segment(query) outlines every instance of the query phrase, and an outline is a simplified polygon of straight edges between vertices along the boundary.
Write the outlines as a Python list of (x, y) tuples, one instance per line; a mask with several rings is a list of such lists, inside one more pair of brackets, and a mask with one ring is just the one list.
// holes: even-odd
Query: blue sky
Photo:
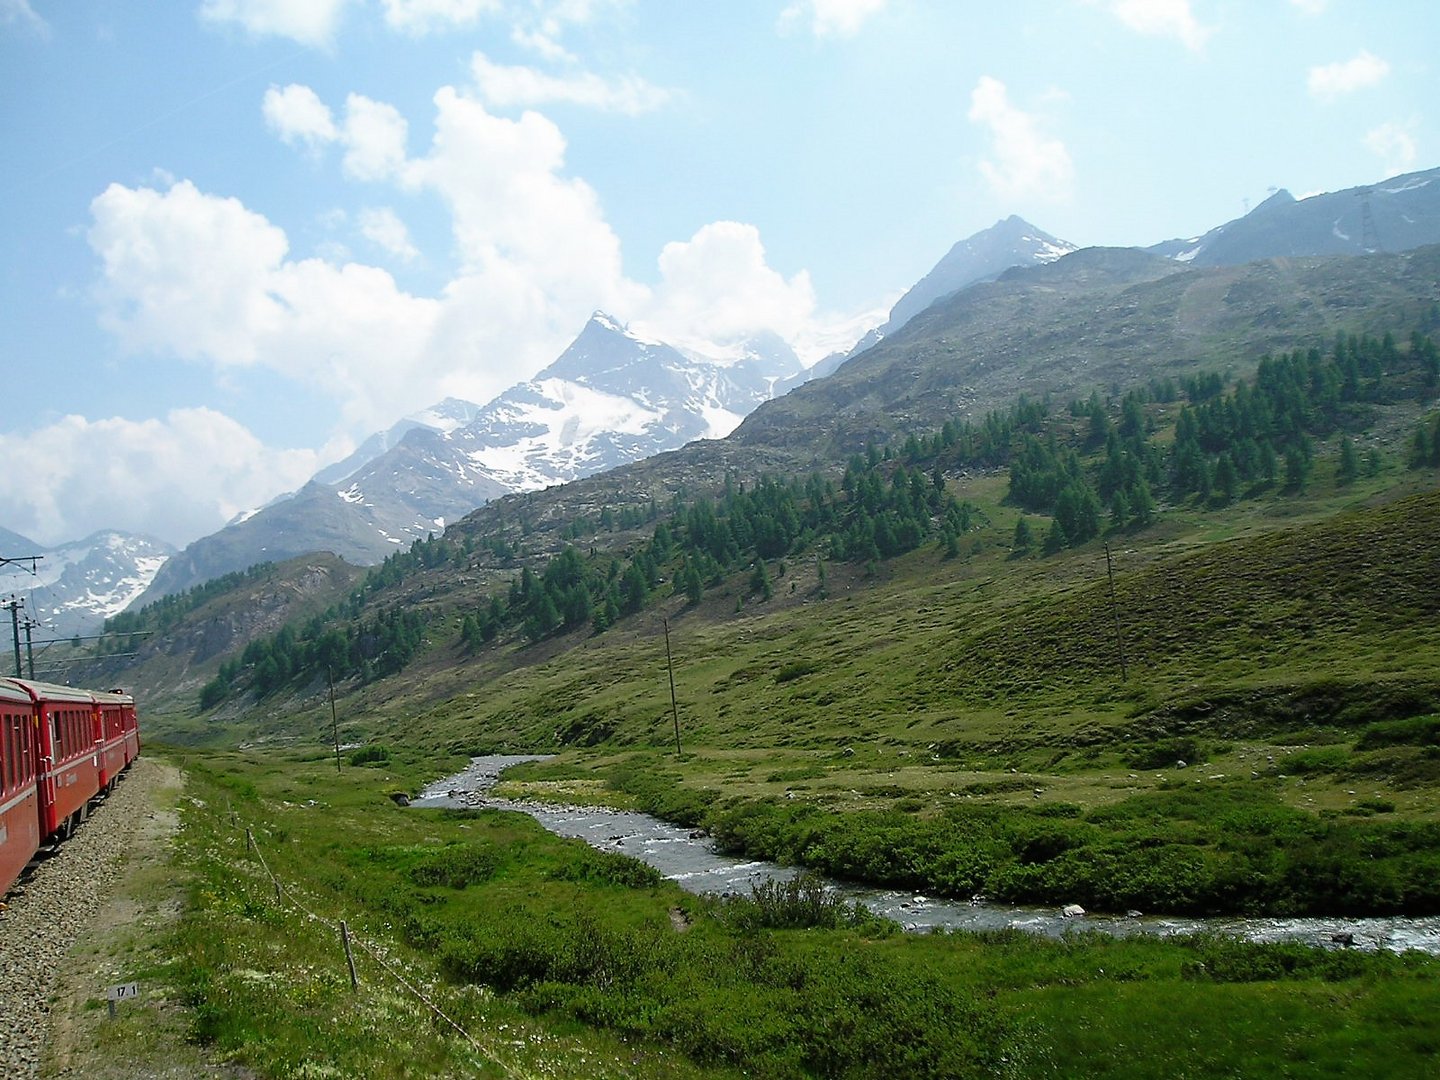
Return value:
[(1013, 213), (1074, 244), (1145, 244), (1206, 231), (1284, 187), (1301, 197), (1436, 165), (1440, 7), (1428, 0), (1025, 0), (1008, 4), (931, 0), (165, 0), (139, 5), (92, 0), (0, 0), (0, 353), (4, 358), (0, 524), (49, 545), (112, 526), (184, 544), (302, 481), (371, 432), (450, 394), (482, 402), (551, 361), (597, 308), (674, 342), (721, 347), (759, 329), (775, 329), (811, 359), (859, 334), (955, 242)]

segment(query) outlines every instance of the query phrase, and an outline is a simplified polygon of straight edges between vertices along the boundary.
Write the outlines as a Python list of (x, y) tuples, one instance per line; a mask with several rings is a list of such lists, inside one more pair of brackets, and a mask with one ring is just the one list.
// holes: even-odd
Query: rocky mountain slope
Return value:
[(889, 337), (935, 302), (973, 284), (992, 279), (1012, 268), (1049, 263), (1075, 250), (1075, 245), (1053, 237), (1013, 214), (993, 226), (955, 244), (940, 261), (895, 304), (881, 333)]
[(1378, 184), (1319, 194), (1299, 200), (1282, 188), (1243, 217), (1217, 227), (1199, 237), (1166, 241), (1147, 250), (1195, 266), (1235, 265), (1262, 258), (1399, 252), (1440, 242), (1440, 168), (1393, 177)]
[(936, 429), (947, 419), (981, 422), (988, 411), (1007, 406), (1019, 393), (1068, 401), (1093, 391), (1213, 367), (1253, 365), (1266, 350), (1326, 344), (1337, 331), (1377, 333), (1416, 325), (1434, 305), (1440, 273), (1440, 246), (1394, 255), (1264, 260), (1237, 267), (1199, 268), (1133, 249), (1083, 249), (1048, 265), (1004, 273), (997, 281), (978, 284), (930, 307), (896, 335), (848, 362), (832, 377), (810, 383), (750, 415), (730, 439), (736, 446), (786, 448), (801, 454), (844, 455), (909, 431)]

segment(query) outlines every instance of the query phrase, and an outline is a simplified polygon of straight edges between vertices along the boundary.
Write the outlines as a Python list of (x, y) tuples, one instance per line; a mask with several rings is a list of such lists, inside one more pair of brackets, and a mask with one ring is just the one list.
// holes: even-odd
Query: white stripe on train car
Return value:
[(36, 790), (36, 785), (32, 783), (29, 787), (22, 790), (13, 796), (11, 799), (0, 806), (0, 814), (8, 813), (12, 809), (20, 804), (27, 798), (35, 794)]

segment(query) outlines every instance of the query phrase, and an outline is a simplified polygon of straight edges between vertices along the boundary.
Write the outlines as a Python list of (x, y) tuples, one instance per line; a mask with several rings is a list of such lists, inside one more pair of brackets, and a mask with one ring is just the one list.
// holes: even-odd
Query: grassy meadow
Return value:
[[(1440, 1001), (1440, 960), (1243, 943), (1223, 939), (1119, 940), (1081, 933), (1057, 942), (1017, 933), (911, 935), (827, 900), (805, 883), (730, 901), (693, 897), (629, 859), (553, 837), (521, 814), (400, 809), (388, 795), (419, 783), (429, 766), (401, 755), (341, 769), (327, 755), (275, 752), (177, 755), (187, 779), (175, 861), (189, 888), (189, 901), (164, 950), (169, 959), (143, 973), (188, 1005), (190, 1033), (214, 1057), (274, 1077), (566, 1076), (611, 1077), (990, 1076), (1425, 1075), (1438, 1046), (1430, 1019)], [(338, 926), (344, 919), (352, 936), (359, 988), (352, 989)]]
[[(401, 674), (343, 686), (336, 723), (322, 684), (263, 698), (234, 727), (188, 710), (155, 724), (192, 744), (245, 741), (240, 750), (173, 751), (189, 776), (181, 859), (192, 890), (169, 970), (203, 1044), (267, 1076), (1007, 1076), (1426, 1075), (1432, 1058), (1440, 960), (1333, 948), (1249, 945), (1220, 938), (1115, 940), (1079, 931), (1060, 942), (1011, 933), (913, 935), (827, 900), (809, 884), (728, 901), (690, 897), (639, 864), (553, 837), (523, 815), (400, 810), (390, 798), (457, 769), (472, 753), (554, 753), (508, 773), (498, 791), (506, 797), (637, 808), (709, 833), (723, 850), (928, 894), (1123, 912), (1343, 916), (1440, 913), (1440, 500), (1434, 469), (1402, 470), (1393, 440), (1366, 476), (1340, 477), (1335, 442), (1320, 445), (1304, 493), (1268, 487), (1218, 510), (1187, 503), (1051, 555), (1013, 548), (1017, 518), (1002, 471), (956, 480), (975, 524), (954, 544), (933, 541), (884, 562), (776, 558), (763, 596), (741, 572), (692, 600), (661, 582), (645, 609), (607, 628), (464, 645), (461, 624), (479, 603), (452, 566), (414, 575), (390, 598), (425, 614), (425, 638)], [(342, 918), (356, 935), (361, 991), (352, 991), (338, 938)], [(337, 775), (330, 739), (350, 744)]]

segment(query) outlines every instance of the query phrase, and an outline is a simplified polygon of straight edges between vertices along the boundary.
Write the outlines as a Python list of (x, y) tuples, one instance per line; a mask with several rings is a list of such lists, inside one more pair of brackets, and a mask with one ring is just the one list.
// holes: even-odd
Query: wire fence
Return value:
[(289, 904), (309, 920), (335, 933), (340, 937), (349, 967), (352, 987), (358, 989), (358, 979), (350, 949), (352, 942), (403, 988), (429, 1010), (443, 1023), (452, 1029), (488, 1062), (500, 1068), (507, 1076), (528, 1080), (534, 1076), (512, 1061), (507, 1060), (496, 1044), (488, 1044), (469, 1032), (419, 987), (407, 977), (375, 947), (356, 934), (347, 920), (333, 920), (317, 913), (304, 903), (296, 889), (286, 887), (271, 869), (250, 827), (244, 827), (247, 850), (255, 852), (262, 869), (274, 888), (277, 904)]

